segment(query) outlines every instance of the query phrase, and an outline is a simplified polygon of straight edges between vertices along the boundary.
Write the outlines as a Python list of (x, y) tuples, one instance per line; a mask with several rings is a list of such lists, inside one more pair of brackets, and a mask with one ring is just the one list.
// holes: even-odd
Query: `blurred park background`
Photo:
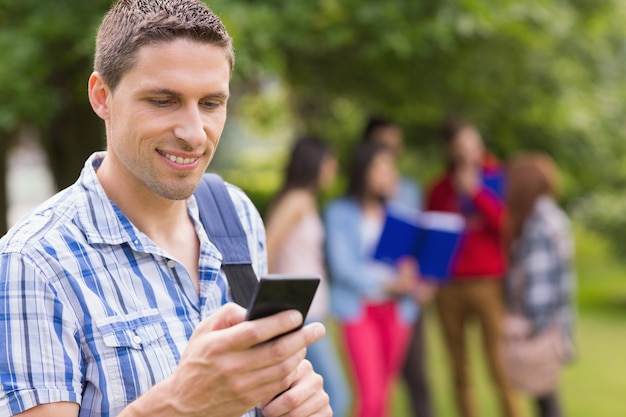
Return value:
[[(331, 142), (344, 162), (359, 136), (365, 119), (372, 113), (394, 119), (404, 127), (407, 149), (401, 161), (403, 169), (426, 186), (442, 168), (437, 129), (447, 113), (455, 112), (473, 121), (480, 129), (489, 148), (502, 160), (524, 149), (541, 149), (553, 155), (562, 170), (562, 202), (575, 223), (579, 282), (578, 359), (566, 372), (562, 390), (567, 416), (625, 416), (626, 366), (623, 361), (626, 345), (626, 169), (626, 1), (622, 0), (211, 0), (207, 4), (220, 15), (234, 39), (237, 56), (227, 125), (212, 169), (246, 190), (262, 212), (280, 180), (282, 165), (291, 140), (301, 134), (315, 134)], [(86, 87), (91, 68), (95, 31), (111, 0), (0, 0), (0, 236), (25, 212), (51, 194), (75, 181), (88, 154), (104, 148), (103, 125), (88, 105)], [(445, 359), (435, 316), (427, 309), (431, 377), (438, 415), (454, 416)], [(488, 385), (482, 358), (476, 358), (477, 389), (486, 417), (495, 416), (495, 403)], [(394, 415), (408, 417), (403, 389), (398, 386)]]

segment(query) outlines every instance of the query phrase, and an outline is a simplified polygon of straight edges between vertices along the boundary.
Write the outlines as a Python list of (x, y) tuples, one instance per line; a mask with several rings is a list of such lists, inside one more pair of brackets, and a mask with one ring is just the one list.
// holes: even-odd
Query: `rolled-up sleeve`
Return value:
[(0, 350), (0, 415), (14, 415), (42, 403), (62, 401), (81, 402), (81, 365), (79, 361), (80, 356), (74, 317), (48, 283), (38, 263), (17, 253), (0, 254), (0, 336), (6, 348)]

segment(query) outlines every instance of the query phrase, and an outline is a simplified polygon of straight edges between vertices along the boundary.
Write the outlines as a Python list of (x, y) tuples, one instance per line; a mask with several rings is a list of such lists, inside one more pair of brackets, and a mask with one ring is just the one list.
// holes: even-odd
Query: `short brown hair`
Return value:
[(461, 131), (466, 128), (474, 127), (472, 123), (465, 119), (457, 115), (451, 114), (446, 117), (440, 128), (439, 134), (445, 145), (450, 145), (456, 138)]
[(225, 51), (232, 71), (234, 64), (234, 52), (231, 39), (220, 19), (204, 4), (199, 0), (118, 0), (105, 16), (97, 33), (94, 67), (111, 89), (115, 89), (125, 72), (131, 68), (140, 47), (151, 44), (170, 41), (181, 37), (222, 47)]

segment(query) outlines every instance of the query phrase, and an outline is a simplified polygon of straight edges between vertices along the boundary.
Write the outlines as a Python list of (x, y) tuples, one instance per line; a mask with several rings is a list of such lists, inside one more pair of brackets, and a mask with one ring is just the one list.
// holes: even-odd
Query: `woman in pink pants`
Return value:
[(327, 242), (327, 259), (331, 281), (331, 303), (332, 311), (339, 322), (348, 353), (348, 358), (356, 383), (356, 415), (362, 417), (382, 417), (388, 415), (389, 400), (392, 387), (402, 366), (411, 333), (412, 325), (418, 314), (418, 309), (415, 297), (417, 281), (414, 264), (410, 262), (394, 267), (374, 260), (372, 256), (383, 228), (388, 198), (394, 194), (394, 188), (397, 181), (393, 154), (384, 146), (373, 144), (361, 144), (355, 151), (350, 169), (346, 195), (330, 203), (325, 211), (325, 219)]

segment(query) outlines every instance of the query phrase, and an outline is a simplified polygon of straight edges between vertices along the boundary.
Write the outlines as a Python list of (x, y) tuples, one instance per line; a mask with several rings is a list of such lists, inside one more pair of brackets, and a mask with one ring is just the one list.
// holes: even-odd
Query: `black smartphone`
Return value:
[(261, 277), (252, 298), (251, 302), (247, 311), (246, 320), (252, 320), (262, 318), (287, 310), (294, 309), (299, 311), (305, 319), (320, 281), (320, 277), (313, 275), (301, 275), (271, 274), (266, 276)]

